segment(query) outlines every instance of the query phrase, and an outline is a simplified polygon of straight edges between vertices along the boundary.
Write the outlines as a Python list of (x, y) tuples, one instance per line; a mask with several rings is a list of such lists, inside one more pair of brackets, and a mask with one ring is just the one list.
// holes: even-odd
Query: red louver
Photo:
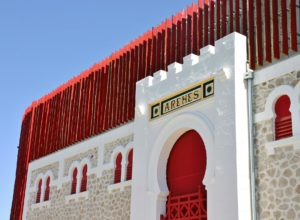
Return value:
[(277, 101), (275, 105), (275, 111), (276, 115), (275, 122), (275, 139), (277, 140), (288, 137), (292, 136), (292, 122), (291, 113), (289, 110), (291, 104), (290, 101), (289, 97), (286, 95), (282, 95)]

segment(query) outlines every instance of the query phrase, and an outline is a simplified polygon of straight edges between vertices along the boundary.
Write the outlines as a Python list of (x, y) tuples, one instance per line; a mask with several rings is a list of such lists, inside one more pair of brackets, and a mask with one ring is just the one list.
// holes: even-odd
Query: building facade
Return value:
[(25, 112), (22, 124), (14, 197), (10, 219), (39, 219), (164, 220), (222, 219), (235, 220), (260, 219), (264, 220), (285, 219), (300, 220), (300, 68), (299, 40), (300, 29), (299, 2), (293, 0), (271, 1), (233, 1), (200, 1), (148, 32), (105, 60), (97, 64), (31, 105)]

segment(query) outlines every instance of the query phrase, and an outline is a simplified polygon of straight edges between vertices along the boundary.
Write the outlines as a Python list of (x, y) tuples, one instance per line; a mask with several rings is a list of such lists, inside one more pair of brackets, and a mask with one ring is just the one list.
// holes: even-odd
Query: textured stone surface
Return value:
[(299, 82), (300, 76), (299, 71), (293, 71), (293, 72), (285, 74), (284, 76), (267, 81), (258, 85), (254, 86), (253, 91), (253, 112), (256, 113), (262, 112), (264, 109), (265, 104), (268, 96), (272, 91), (275, 88), (282, 85), (289, 85), (294, 86)]
[(113, 151), (117, 146), (122, 146), (124, 147), (129, 143), (133, 141), (133, 135), (128, 135), (130, 136), (123, 137), (115, 140), (115, 141), (105, 144), (104, 149), (104, 163), (108, 163), (110, 162)]
[(91, 168), (93, 168), (97, 166), (97, 162), (98, 154), (97, 148), (94, 148), (87, 151), (74, 156), (66, 159), (65, 160), (64, 176), (67, 176), (71, 165), (74, 161), (76, 161), (80, 162), (83, 159), (88, 157), (91, 162)]
[[(266, 143), (274, 141), (274, 119), (273, 119), (255, 123), (255, 130), (254, 141), (256, 149), (257, 170), (256, 189), (257, 200), (259, 219), (264, 220), (293, 220), (300, 219), (300, 151), (295, 149), (290, 145), (284, 146), (286, 147), (275, 148), (275, 155), (268, 156), (265, 146)], [(299, 81), (300, 74), (296, 71), (291, 73), (286, 74), (281, 77), (263, 83), (254, 87), (253, 111), (257, 113), (263, 111), (268, 96), (275, 87), (282, 85), (290, 85), (295, 86)]]
[[(98, 219), (101, 220), (130, 220), (130, 208), (131, 188), (125, 188), (124, 191), (115, 191), (109, 194), (107, 187), (113, 183), (113, 177), (114, 173), (113, 170), (106, 170), (101, 178), (97, 178), (94, 174), (88, 176), (88, 183), (87, 188), (89, 196), (86, 199), (82, 198), (77, 201), (73, 200), (66, 202), (65, 196), (70, 195), (71, 186), (70, 182), (63, 185), (61, 189), (57, 189), (57, 187), (51, 187), (50, 200), (51, 204), (50, 207), (46, 207), (34, 209), (31, 208), (27, 215), (28, 219), (33, 220), (48, 219), (55, 220), (70, 219), (83, 220), (81, 219), (90, 220)], [(36, 193), (30, 193), (30, 206), (35, 203)]]
[(33, 187), (37, 177), (39, 174), (43, 174), (47, 172), (49, 169), (52, 173), (54, 178), (54, 180), (58, 178), (58, 170), (59, 164), (57, 161), (56, 163), (50, 164), (46, 166), (33, 171), (31, 176), (30, 183), (30, 187)]

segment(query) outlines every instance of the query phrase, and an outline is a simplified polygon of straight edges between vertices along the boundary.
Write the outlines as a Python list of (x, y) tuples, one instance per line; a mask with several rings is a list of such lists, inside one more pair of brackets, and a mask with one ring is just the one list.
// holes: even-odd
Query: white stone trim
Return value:
[(111, 158), (109, 163), (103, 166), (103, 170), (106, 170), (115, 169), (116, 166), (115, 165), (116, 158), (119, 153), (121, 153), (122, 157), (122, 163), (121, 178), (121, 182), (126, 181), (127, 168), (128, 160), (128, 155), (130, 150), (135, 148), (134, 147), (133, 142), (131, 141), (124, 147), (120, 145), (114, 148)]
[(178, 138), (184, 133), (189, 130), (195, 130), (201, 137), (206, 147), (207, 162), (207, 166), (205, 175), (203, 180), (203, 184), (207, 187), (212, 180), (214, 176), (215, 163), (214, 152), (214, 139), (213, 132), (214, 134), (213, 126), (211, 122), (205, 115), (198, 113), (185, 113), (179, 115), (165, 125), (160, 134), (157, 138), (154, 144), (153, 149), (150, 155), (148, 170), (148, 187), (149, 191), (159, 194), (168, 195), (169, 192), (166, 181), (166, 168), (169, 155), (172, 148)]
[(253, 85), (257, 85), (270, 80), (276, 78), (280, 77), (287, 73), (300, 70), (300, 54), (296, 54), (286, 58), (281, 59), (278, 61), (276, 61), (268, 66), (254, 72), (254, 78)]
[[(42, 185), (41, 189), (40, 202), (35, 204), (37, 204), (47, 202), (49, 201), (44, 201), (46, 185), (46, 181), (49, 176), (50, 178), (50, 190), (52, 186), (56, 184), (56, 181), (54, 180), (54, 176), (51, 170), (49, 170), (44, 173), (39, 173), (36, 178), (33, 187), (29, 187), (29, 189), (28, 189), (30, 193), (35, 193), (35, 197), (38, 189), (38, 184), (39, 180), (42, 180)], [(51, 194), (51, 189), (50, 192)], [(49, 199), (50, 201), (50, 196)]]
[(65, 198), (65, 202), (68, 203), (69, 203), (69, 202), (74, 200), (75, 202), (80, 200), (84, 200), (88, 199), (89, 195), (89, 191), (84, 191), (86, 192), (81, 192), (74, 194), (67, 195)]
[[(208, 163), (204, 181), (206, 185), (208, 199), (207, 204), (209, 220), (225, 219), (230, 220), (236, 219), (251, 220), (248, 138), (247, 115), (247, 95), (243, 75), (246, 71), (246, 38), (239, 34), (233, 33), (215, 42), (215, 47), (209, 46), (201, 50), (200, 56), (192, 54), (185, 57), (183, 64), (174, 63), (168, 66), (168, 74), (161, 71), (136, 83), (136, 102), (134, 128), (134, 141), (135, 149), (134, 154), (131, 205), (131, 220), (159, 220), (161, 214), (165, 214), (165, 205), (168, 192), (166, 181), (166, 160), (175, 141), (184, 132), (190, 129), (196, 129), (206, 144)], [(184, 89), (193, 84), (212, 77), (215, 79), (215, 95), (207, 100), (184, 107), (160, 118), (149, 121), (150, 115), (148, 105)]]
[(300, 82), (293, 88), (292, 86), (288, 85), (283, 85), (276, 88), (271, 92), (267, 98), (264, 110), (265, 111), (255, 114), (254, 119), (255, 123), (258, 123), (267, 120), (274, 119), (276, 115), (275, 114), (275, 106), (276, 102), (280, 96), (284, 95), (288, 95), (290, 99), (291, 104), (290, 109), (292, 120), (292, 126), (293, 136), (298, 135), (300, 135), (300, 107), (299, 103), (300, 89)]
[(266, 146), (267, 154), (268, 156), (276, 154), (275, 153), (275, 149), (278, 148), (290, 146), (293, 146), (294, 150), (296, 150), (300, 149), (300, 135), (296, 135), (298, 136), (294, 136), (286, 138), (285, 138), (278, 140), (266, 143), (265, 146)]
[(50, 200), (48, 201), (41, 202), (39, 203), (35, 203), (31, 205), (31, 208), (32, 210), (36, 209), (47, 208), (51, 207), (51, 201)]
[(132, 181), (133, 180), (129, 180), (125, 181), (111, 185), (110, 184), (107, 188), (109, 193), (112, 193), (118, 191), (124, 191), (125, 188), (127, 188), (131, 187)]

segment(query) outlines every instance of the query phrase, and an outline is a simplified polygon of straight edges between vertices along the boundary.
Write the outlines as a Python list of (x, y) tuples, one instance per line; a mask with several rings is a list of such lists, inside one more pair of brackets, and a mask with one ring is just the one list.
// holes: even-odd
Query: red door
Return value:
[(167, 211), (166, 217), (162, 217), (162, 219), (171, 220), (206, 220), (206, 191), (202, 182), (205, 174), (206, 166), (206, 153), (203, 141), (199, 134), (194, 130), (190, 130), (182, 135), (176, 142), (170, 154), (167, 165), (167, 182), (170, 194), (166, 205)]

